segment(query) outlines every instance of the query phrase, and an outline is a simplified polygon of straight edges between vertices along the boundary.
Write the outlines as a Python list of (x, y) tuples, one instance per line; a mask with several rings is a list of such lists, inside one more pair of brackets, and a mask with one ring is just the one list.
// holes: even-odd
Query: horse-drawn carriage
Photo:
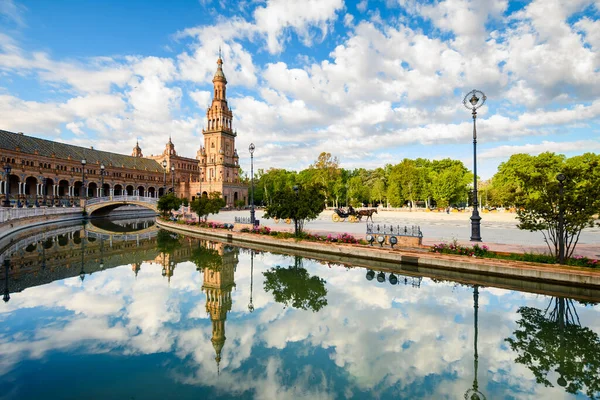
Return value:
[(377, 213), (377, 209), (372, 209), (362, 210), (356, 211), (350, 206), (346, 212), (341, 208), (334, 209), (334, 213), (332, 215), (332, 220), (335, 222), (344, 222), (347, 220), (350, 222), (357, 222), (361, 221), (362, 217), (367, 217), (367, 221), (370, 218), (373, 222), (372, 215), (373, 213)]

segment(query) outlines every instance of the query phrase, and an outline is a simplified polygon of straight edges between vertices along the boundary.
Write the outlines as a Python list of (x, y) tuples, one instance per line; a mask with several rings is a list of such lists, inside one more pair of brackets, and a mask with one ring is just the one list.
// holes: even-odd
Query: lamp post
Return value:
[(171, 168), (172, 184), (172, 190), (173, 194), (175, 194), (174, 177), (175, 168), (172, 164)]
[(163, 195), (167, 194), (166, 193), (166, 175), (167, 161), (165, 160), (164, 159), (162, 163), (163, 169)]
[(559, 264), (565, 264), (565, 257), (564, 234), (564, 211), (563, 207), (564, 199), (564, 181), (566, 180), (566, 176), (560, 172), (556, 177), (559, 183), (559, 189), (558, 212), (558, 238), (559, 254), (558, 258)]
[(4, 166), (5, 176), (5, 197), (4, 206), (6, 207), (10, 207), (10, 201), (9, 197), (10, 191), (10, 177), (11, 167), (8, 163)]
[(48, 178), (44, 177), (42, 179), (42, 205), (44, 206), (48, 205), (46, 203), (46, 189), (47, 179)]
[(80, 192), (80, 198), (82, 198), (82, 196), (85, 200), (87, 197), (87, 192), (85, 188), (85, 173), (86, 159), (82, 159), (81, 161), (82, 169), (82, 185), (83, 197)]
[(106, 172), (105, 169), (105, 165), (102, 163), (100, 166), (101, 180), (100, 197), (104, 197), (104, 176)]
[[(298, 237), (298, 219), (297, 214), (294, 219), (295, 231), (295, 236)], [(294, 193), (295, 191), (296, 203), (298, 200), (299, 187), (298, 185), (294, 185), (293, 188)], [(298, 204), (295, 205), (297, 206), (293, 208), (296, 210), (298, 209)]]
[(251, 208), (250, 215), (252, 227), (253, 226), (255, 225), (255, 216), (254, 201), (253, 197), (254, 191), (253, 170), (253, 155), (255, 148), (255, 146), (252, 142), (249, 146), (249, 150), (251, 157), (251, 200), (250, 198)]
[(477, 109), (481, 107), (486, 102), (486, 97), (484, 93), (478, 90), (473, 90), (464, 97), (463, 102), (464, 106), (472, 112), (473, 124), (473, 170), (474, 174), (473, 195), (473, 210), (471, 218), (471, 241), (480, 242), (482, 241), (480, 231), (480, 224), (481, 218), (478, 209), (477, 186), (477, 169), (476, 146), (477, 142), (476, 121)]

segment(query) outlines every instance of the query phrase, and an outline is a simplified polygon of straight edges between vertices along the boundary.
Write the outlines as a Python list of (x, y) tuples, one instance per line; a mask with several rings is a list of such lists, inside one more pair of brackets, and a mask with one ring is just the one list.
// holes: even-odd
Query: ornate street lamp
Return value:
[[(299, 234), (298, 223), (298, 219), (297, 214), (294, 223), (295, 221), (295, 235), (297, 238)], [(299, 187), (298, 185), (294, 185), (293, 188), (294, 193), (295, 191), (296, 202), (298, 202)], [(296, 205), (296, 209), (297, 211), (299, 205), (297, 203)]]
[(250, 217), (252, 226), (256, 225), (255, 224), (255, 213), (253, 195), (254, 191), (253, 170), (253, 155), (255, 148), (255, 146), (252, 142), (249, 146), (249, 150), (251, 157), (251, 198), (250, 203), (251, 201), (251, 206)]
[(104, 197), (104, 177), (106, 173), (105, 169), (105, 165), (102, 163), (100, 166), (101, 180), (100, 197)]
[(10, 201), (9, 197), (10, 191), (10, 177), (11, 167), (8, 163), (4, 166), (5, 176), (5, 197), (4, 206), (6, 207), (10, 207)]
[(86, 159), (82, 159), (81, 161), (82, 169), (82, 190), (84, 194), (83, 197), (80, 192), (80, 198), (82, 198), (82, 196), (85, 200), (87, 197), (87, 191), (85, 188), (85, 173)]
[(42, 177), (42, 205), (44, 206), (48, 205), (46, 203), (46, 189), (47, 179), (46, 177)]
[(566, 176), (560, 172), (556, 177), (559, 183), (559, 187), (558, 220), (558, 233), (559, 256), (559, 264), (565, 264), (565, 257), (564, 234), (564, 211), (563, 207), (564, 201), (564, 181), (566, 180)]
[(166, 175), (167, 161), (165, 160), (164, 159), (162, 163), (163, 169), (163, 179), (164, 177), (163, 184), (163, 195), (167, 194), (166, 193)]
[(253, 286), (253, 269), (254, 251), (252, 250), (250, 250), (251, 254), (251, 276), (250, 295), (250, 300), (248, 306), (248, 308), (249, 312), (253, 312), (255, 308), (254, 308), (252, 296)]
[(173, 194), (175, 194), (174, 177), (175, 168), (172, 164), (171, 168), (172, 184), (172, 190)]
[(463, 103), (466, 108), (472, 111), (473, 125), (473, 154), (474, 158), (473, 169), (474, 174), (473, 197), (473, 210), (471, 218), (471, 241), (481, 242), (480, 225), (481, 218), (478, 209), (477, 186), (477, 169), (476, 146), (477, 142), (476, 121), (477, 109), (481, 107), (486, 102), (486, 97), (484, 93), (478, 90), (473, 90), (467, 94), (463, 100)]

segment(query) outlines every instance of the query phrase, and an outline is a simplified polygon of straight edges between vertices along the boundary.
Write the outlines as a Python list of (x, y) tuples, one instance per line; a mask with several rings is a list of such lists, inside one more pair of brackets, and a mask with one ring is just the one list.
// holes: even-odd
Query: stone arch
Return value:
[(150, 197), (156, 197), (156, 189), (152, 186), (148, 188), (147, 193), (148, 191), (147, 195)]
[(58, 191), (58, 196), (60, 197), (69, 196), (69, 182), (66, 180), (60, 180), (58, 186), (59, 184)]
[(234, 192), (233, 198), (234, 204), (235, 206), (235, 204), (238, 200), (238, 192), (236, 192), (238, 191)]
[(159, 188), (158, 193), (159, 197), (164, 195), (164, 187), (160, 187), (162, 188)]
[(25, 206), (39, 205), (37, 201), (37, 186), (38, 182), (37, 178), (33, 176), (28, 176), (30, 177), (25, 178), (24, 184), (22, 186), (21, 192), (25, 197)]
[(42, 190), (41, 192), (44, 203), (51, 206), (53, 205), (54, 193), (54, 192), (53, 188), (55, 183), (53, 178), (46, 178), (45, 181), (45, 185), (43, 179), (42, 182)]
[(110, 194), (110, 184), (106, 183), (104, 183), (103, 187), (102, 185), (102, 190), (101, 195), (104, 196), (109, 196)]
[(204, 198), (208, 197), (208, 193), (205, 191), (203, 192), (202, 193), (202, 197), (206, 197)]
[(134, 188), (132, 185), (127, 185), (125, 190), (127, 195), (130, 196), (134, 195), (133, 194)]
[(97, 192), (98, 184), (95, 182), (90, 182), (87, 187), (87, 197), (95, 197), (97, 196)]
[(137, 191), (139, 196), (145, 196), (145, 187), (141, 185), (137, 187)]
[(83, 186), (81, 181), (75, 181), (73, 185), (74, 187), (73, 191), (74, 189), (73, 195), (76, 197), (83, 197), (84, 192), (83, 191)]
[(123, 188), (121, 184), (116, 184), (113, 189), (114, 189), (114, 195), (117, 196), (123, 195)]

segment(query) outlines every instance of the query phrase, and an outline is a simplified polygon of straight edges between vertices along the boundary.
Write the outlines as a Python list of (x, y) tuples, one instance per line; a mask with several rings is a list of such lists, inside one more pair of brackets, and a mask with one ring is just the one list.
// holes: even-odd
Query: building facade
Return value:
[(239, 177), (239, 160), (235, 146), (236, 133), (232, 128), (232, 113), (226, 98), (226, 80), (222, 68), (223, 61), (219, 56), (217, 71), (213, 80), (214, 90), (212, 103), (207, 112), (208, 126), (202, 130), (204, 140), (194, 159), (178, 155), (170, 136), (162, 154), (144, 157), (138, 142), (134, 147), (131, 156), (103, 151), (46, 140), (6, 131), (0, 130), (0, 156), (1, 162), (0, 205), (23, 206), (47, 206), (74, 205), (80, 198), (124, 195), (157, 197), (172, 190), (178, 197), (192, 200), (201, 195), (207, 195), (212, 192), (220, 192), (229, 208), (248, 203), (248, 187)]

